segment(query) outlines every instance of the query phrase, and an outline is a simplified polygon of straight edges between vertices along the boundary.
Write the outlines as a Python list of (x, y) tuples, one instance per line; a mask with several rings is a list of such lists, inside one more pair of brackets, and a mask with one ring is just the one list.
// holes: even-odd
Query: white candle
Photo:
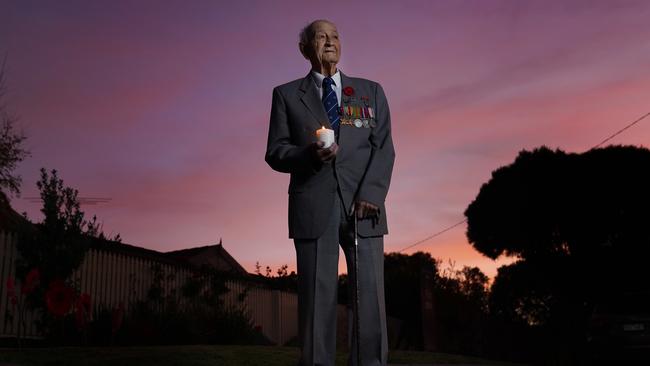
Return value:
[(316, 131), (317, 135), (318, 141), (322, 141), (324, 143), (323, 147), (325, 148), (329, 148), (334, 142), (335, 141), (335, 137), (334, 130), (328, 129), (327, 130), (324, 126)]

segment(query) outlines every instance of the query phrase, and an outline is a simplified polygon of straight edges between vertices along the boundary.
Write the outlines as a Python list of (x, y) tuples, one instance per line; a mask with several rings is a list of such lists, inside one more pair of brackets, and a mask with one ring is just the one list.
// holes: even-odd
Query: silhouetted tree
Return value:
[(440, 276), (436, 278), (436, 284), (434, 312), (435, 319), (438, 349), (444, 352), (481, 355), (485, 352), (486, 335), (488, 285), (489, 279), (479, 268), (466, 266), (459, 270), (455, 269), (455, 263), (449, 260), (448, 267), (443, 269)]
[(419, 252), (408, 255), (394, 252), (385, 254), (384, 259), (385, 298), (387, 315), (393, 316), (402, 320), (402, 326), (400, 338), (397, 342), (399, 347), (418, 349), (422, 349), (423, 345), (421, 323), (422, 325), (421, 298), (421, 274), (424, 269), (432, 273), (435, 279), (438, 275), (438, 263), (429, 253)]
[(278, 277), (285, 277), (289, 275), (287, 270), (289, 265), (285, 264), (283, 265), (276, 270)]
[(265, 274), (261, 274), (261, 266), (258, 261), (255, 266), (255, 276), (253, 278), (260, 283), (261, 283), (269, 288), (288, 291), (297, 291), (297, 275), (295, 271), (288, 272), (288, 265), (286, 264), (279, 266), (276, 271), (277, 276), (272, 276), (272, 268), (266, 265)]
[[(16, 261), (16, 272), (18, 278), (24, 278), (27, 272), (34, 268), (38, 268), (41, 276), (41, 286), (30, 294), (30, 302), (33, 309), (46, 309), (44, 297), (47, 286), (56, 279), (65, 280), (80, 266), (90, 245), (90, 240), (105, 239), (96, 223), (96, 216), (91, 222), (84, 220), (84, 212), (80, 209), (77, 190), (64, 186), (63, 181), (57, 175), (57, 171), (53, 169), (50, 176), (43, 167), (41, 168), (41, 180), (37, 182), (43, 204), (41, 211), (45, 217), (42, 222), (34, 224), (32, 228), (21, 233), (17, 244), (17, 248), (21, 255)], [(42, 328), (47, 328), (51, 326), (50, 320), (44, 310)], [(115, 239), (120, 239), (118, 234)]]
[(482, 186), (477, 197), (465, 211), (468, 221), (467, 236), (470, 242), (478, 251), (492, 259), (496, 259), (502, 254), (527, 258), (536, 258), (542, 255), (564, 250), (565, 241), (558, 235), (559, 223), (566, 221), (568, 196), (567, 188), (573, 175), (570, 169), (568, 155), (560, 150), (552, 151), (544, 147), (531, 152), (522, 151), (513, 164), (495, 170), (490, 181)]
[(631, 146), (612, 146), (579, 154), (568, 154), (559, 150), (553, 151), (545, 147), (521, 152), (513, 164), (495, 170), (490, 181), (482, 186), (478, 195), (465, 212), (468, 219), (467, 238), (478, 251), (492, 259), (504, 254), (519, 257), (519, 262), (500, 268), (492, 289), (490, 304), (493, 312), (520, 322), (547, 327), (564, 346), (576, 348), (576, 342), (583, 341), (585, 326), (594, 304), (621, 291), (649, 288), (643, 272), (649, 257), (650, 232), (647, 224), (650, 219), (650, 179), (645, 170), (650, 164), (650, 150)]
[[(539, 262), (532, 262), (518, 261), (510, 265), (503, 266), (498, 269), (497, 281), (492, 286), (489, 300), (492, 313), (503, 320), (508, 320), (525, 325), (540, 325), (548, 323), (551, 314), (550, 309), (554, 296), (553, 280), (545, 277), (551, 275), (547, 268), (539, 268)], [(557, 273), (562, 271), (552, 271)]]
[(20, 185), (22, 181), (21, 177), (13, 173), (18, 163), (26, 157), (31, 154), (21, 146), (26, 137), (23, 132), (19, 134), (14, 131), (14, 125), (18, 119), (10, 113), (4, 102), (4, 97), (7, 89), (5, 83), (6, 81), (4, 69), (5, 61), (0, 66), (0, 163), (0, 190), (8, 189), (11, 192), (13, 192), (20, 196)]
[(462, 294), (471, 302), (479, 306), (483, 309), (487, 310), (487, 299), (489, 282), (489, 278), (477, 267), (464, 266), (460, 275), (460, 289)]

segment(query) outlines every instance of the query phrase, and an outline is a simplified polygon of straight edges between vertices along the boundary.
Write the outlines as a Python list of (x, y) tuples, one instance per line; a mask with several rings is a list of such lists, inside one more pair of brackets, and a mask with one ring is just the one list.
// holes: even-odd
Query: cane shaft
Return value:
[(361, 366), (360, 339), (359, 305), (360, 304), (359, 295), (359, 277), (358, 279), (359, 272), (358, 267), (359, 263), (358, 256), (358, 221), (356, 211), (357, 210), (353, 209), (354, 223), (354, 258), (355, 262), (354, 266), (355, 288), (355, 307), (354, 305), (355, 313), (354, 311), (355, 327), (356, 350), (357, 356), (357, 365)]

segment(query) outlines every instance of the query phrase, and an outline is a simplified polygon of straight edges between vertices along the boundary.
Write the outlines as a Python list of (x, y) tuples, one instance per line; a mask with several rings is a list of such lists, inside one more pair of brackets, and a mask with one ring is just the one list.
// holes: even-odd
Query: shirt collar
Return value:
[[(322, 83), (325, 77), (324, 75), (316, 71), (312, 70), (311, 74), (312, 74), (315, 83), (316, 83), (317, 87), (322, 88)], [(330, 76), (333, 80), (336, 87), (341, 87), (341, 75), (338, 69), (334, 75)]]

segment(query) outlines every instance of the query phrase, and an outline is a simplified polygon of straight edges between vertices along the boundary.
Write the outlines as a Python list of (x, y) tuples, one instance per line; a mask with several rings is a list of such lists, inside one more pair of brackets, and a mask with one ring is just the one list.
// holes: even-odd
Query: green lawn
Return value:
[[(187, 366), (296, 366), (299, 353), (298, 347), (202, 345), (187, 346), (116, 347), (65, 347), (43, 348), (28, 348), (21, 350), (13, 348), (0, 348), (0, 366), (4, 364), (17, 365), (50, 365), (73, 366), (85, 365), (100, 366), (141, 366), (145, 365), (166, 366), (180, 365)], [(389, 356), (389, 363), (403, 364), (416, 363), (486, 363), (500, 364), (471, 357), (423, 352), (405, 351), (390, 351)], [(347, 354), (340, 351), (337, 355), (337, 366), (345, 366)]]

